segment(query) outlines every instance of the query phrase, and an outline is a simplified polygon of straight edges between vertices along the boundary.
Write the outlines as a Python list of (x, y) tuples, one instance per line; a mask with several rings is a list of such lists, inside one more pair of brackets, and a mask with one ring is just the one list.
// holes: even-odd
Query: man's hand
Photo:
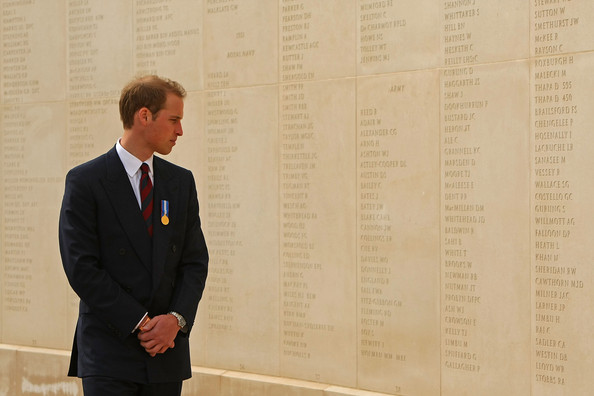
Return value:
[(179, 328), (177, 320), (173, 315), (165, 314), (167, 315), (160, 315), (153, 318), (147, 323), (143, 325), (141, 331), (137, 334), (141, 345), (152, 358), (158, 353), (164, 353), (166, 350), (175, 346), (174, 341), (176, 335), (180, 328)]

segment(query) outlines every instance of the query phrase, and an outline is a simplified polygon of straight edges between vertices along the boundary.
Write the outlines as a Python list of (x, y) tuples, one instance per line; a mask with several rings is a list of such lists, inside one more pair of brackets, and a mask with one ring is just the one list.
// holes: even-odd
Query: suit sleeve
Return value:
[(189, 173), (190, 180), (189, 197), (186, 215), (188, 220), (186, 226), (185, 235), (185, 239), (181, 261), (178, 266), (176, 276), (176, 284), (170, 309), (183, 315), (187, 322), (187, 333), (189, 333), (194, 323), (198, 304), (201, 299), (207, 278), (209, 257), (207, 248), (201, 225), (199, 214), (199, 205), (197, 195), (195, 181), (190, 171)]
[(147, 310), (120, 286), (103, 267), (101, 260), (97, 222), (98, 211), (97, 192), (97, 179), (75, 169), (69, 172), (66, 178), (65, 190), (60, 214), (59, 227), (59, 240), (60, 252), (64, 269), (69, 282), (73, 289), (88, 307), (90, 312), (96, 315), (122, 338), (129, 335)]

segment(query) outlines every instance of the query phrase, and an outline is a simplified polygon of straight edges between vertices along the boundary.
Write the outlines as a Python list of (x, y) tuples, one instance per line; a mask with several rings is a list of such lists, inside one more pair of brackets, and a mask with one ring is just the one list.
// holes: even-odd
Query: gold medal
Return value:
[(161, 203), (161, 221), (163, 225), (167, 226), (169, 223), (169, 216), (168, 218), (169, 210), (169, 201), (167, 200), (162, 200)]

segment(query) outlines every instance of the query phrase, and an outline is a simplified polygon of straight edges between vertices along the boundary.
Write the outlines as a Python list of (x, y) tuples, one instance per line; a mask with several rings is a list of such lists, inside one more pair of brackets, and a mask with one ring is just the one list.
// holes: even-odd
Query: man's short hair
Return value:
[(158, 112), (162, 109), (165, 104), (167, 98), (167, 94), (171, 93), (181, 98), (186, 97), (186, 91), (178, 82), (165, 78), (154, 75), (149, 75), (137, 78), (128, 83), (122, 90), (119, 103), (120, 117), (123, 123), (124, 129), (130, 129), (134, 122), (134, 116), (137, 111), (144, 107), (148, 108), (151, 112), (154, 118)]

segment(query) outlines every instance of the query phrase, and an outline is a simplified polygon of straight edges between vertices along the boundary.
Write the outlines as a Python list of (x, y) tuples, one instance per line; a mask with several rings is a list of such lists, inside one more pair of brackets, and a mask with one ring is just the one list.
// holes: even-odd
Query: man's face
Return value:
[(145, 132), (145, 138), (146, 142), (154, 152), (164, 155), (169, 154), (176, 143), (177, 138), (183, 135), (181, 120), (183, 117), (183, 108), (184, 106), (183, 99), (173, 94), (168, 94), (164, 107), (157, 113), (153, 117), (149, 123)]

